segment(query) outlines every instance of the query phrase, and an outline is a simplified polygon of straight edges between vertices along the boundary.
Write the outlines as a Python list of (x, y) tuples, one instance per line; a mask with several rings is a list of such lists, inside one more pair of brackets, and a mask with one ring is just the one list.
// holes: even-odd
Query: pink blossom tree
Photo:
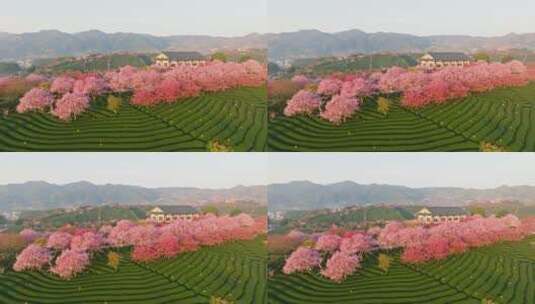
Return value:
[(326, 78), (321, 81), (318, 86), (317, 93), (321, 95), (329, 96), (333, 96), (339, 94), (342, 88), (343, 84), (342, 80), (331, 78)]
[(340, 251), (349, 255), (368, 252), (372, 247), (372, 238), (365, 234), (359, 233), (347, 238), (342, 239), (340, 246)]
[(360, 257), (356, 255), (352, 255), (345, 252), (340, 251), (333, 254), (329, 259), (326, 264), (326, 268), (320, 272), (322, 275), (336, 282), (340, 282), (353, 273), (354, 273), (357, 268), (360, 268)]
[(360, 105), (360, 100), (356, 98), (352, 98), (340, 95), (334, 95), (330, 101), (326, 104), (325, 109), (320, 116), (325, 119), (337, 125), (341, 124), (348, 118), (353, 117), (354, 112), (358, 110)]
[(28, 228), (25, 228), (19, 233), (22, 238), (27, 242), (32, 242), (41, 236), (41, 234), (32, 229)]
[(58, 250), (62, 250), (67, 249), (70, 245), (72, 237), (72, 235), (68, 233), (59, 231), (52, 233), (48, 238), (47, 243), (47, 247), (50, 248)]
[(340, 236), (333, 234), (325, 234), (321, 236), (320, 236), (315, 244), (315, 249), (319, 250), (320, 251), (333, 252), (339, 249), (342, 239)]
[(43, 89), (39, 88), (34, 88), (29, 91), (21, 98), (19, 103), (16, 109), (18, 113), (22, 113), (37, 110), (41, 111), (53, 105), (54, 100), (54, 96), (49, 92)]
[(312, 270), (314, 268), (319, 266), (321, 262), (321, 257), (318, 251), (308, 248), (304, 247), (300, 247), (292, 253), (287, 259), (283, 268), (283, 272), (286, 274), (290, 274), (296, 272), (304, 272)]
[(61, 99), (57, 101), (53, 110), (52, 114), (63, 120), (69, 120), (78, 116), (90, 107), (89, 106), (90, 101), (88, 96), (77, 93), (66, 93)]
[(300, 114), (305, 114), (310, 115), (319, 109), (321, 102), (321, 100), (319, 96), (307, 90), (301, 90), (296, 94), (294, 95), (292, 99), (287, 102), (287, 106), (284, 110), (284, 115), (289, 116), (294, 116)]
[(51, 85), (50, 90), (52, 93), (63, 95), (67, 93), (71, 93), (73, 90), (75, 81), (77, 81), (73, 78), (68, 76), (61, 76), (56, 78), (55, 78)]
[(90, 262), (89, 255), (85, 252), (71, 249), (67, 249), (62, 252), (60, 256), (55, 260), (55, 265), (49, 270), (63, 279), (71, 279), (80, 273), (84, 271)]
[(42, 269), (45, 265), (49, 264), (52, 258), (50, 251), (48, 249), (35, 244), (31, 244), (22, 251), (17, 257), (15, 262), (13, 266), (13, 270), (18, 272), (22, 271), (31, 270), (38, 270)]

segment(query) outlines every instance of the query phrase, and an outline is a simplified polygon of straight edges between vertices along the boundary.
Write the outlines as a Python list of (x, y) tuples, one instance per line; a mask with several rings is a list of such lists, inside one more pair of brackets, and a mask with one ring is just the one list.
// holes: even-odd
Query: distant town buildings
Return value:
[(455, 66), (462, 67), (469, 64), (473, 62), (473, 58), (470, 56), (463, 53), (457, 52), (429, 52), (420, 58), (419, 63), (419, 67), (428, 70), (437, 69), (450, 66)]
[(154, 59), (154, 65), (163, 68), (167, 68), (181, 66), (179, 65), (198, 66), (203, 65), (207, 63), (207, 58), (198, 52), (175, 52), (167, 51), (159, 53)]
[(190, 206), (180, 205), (168, 205), (166, 206), (158, 206), (150, 210), (148, 219), (154, 222), (159, 223), (168, 223), (178, 219), (186, 220), (190, 221), (196, 219), (200, 217), (200, 213), (198, 209), (194, 207)]
[(276, 221), (280, 221), (284, 219), (284, 213), (280, 211), (275, 211), (277, 212), (268, 212), (268, 219), (271, 220)]
[(415, 216), (419, 223), (426, 224), (435, 224), (449, 222), (459, 222), (466, 219), (468, 213), (464, 208), (458, 207), (425, 207), (418, 211)]

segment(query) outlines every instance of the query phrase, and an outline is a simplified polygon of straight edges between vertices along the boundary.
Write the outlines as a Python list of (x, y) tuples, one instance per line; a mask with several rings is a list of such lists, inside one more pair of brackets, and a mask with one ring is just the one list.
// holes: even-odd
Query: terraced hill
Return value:
[(104, 254), (98, 256), (89, 271), (70, 281), (63, 281), (48, 273), (38, 272), (25, 272), (21, 273), (9, 272), (0, 275), (0, 303), (101, 303), (182, 303), (187, 304), (198, 303), (207, 304), (212, 295), (240, 303), (266, 303), (266, 255), (264, 239), (259, 238), (252, 241), (237, 242), (218, 247), (204, 248), (196, 252), (181, 255), (175, 259), (146, 264), (136, 264), (123, 256), (117, 273), (107, 266)]
[(283, 303), (287, 304), (300, 303), (365, 303), (386, 304), (390, 303), (425, 304), (439, 304), (466, 303), (481, 304), (483, 299), (492, 300), (492, 303), (527, 304), (535, 304), (535, 236), (521, 242), (505, 243), (491, 247), (472, 250), (462, 255), (450, 257), (446, 260), (428, 263), (421, 266), (411, 266), (399, 263), (399, 253), (394, 253), (395, 259), (388, 273), (384, 274), (377, 266), (377, 255), (368, 256), (365, 260), (363, 269), (339, 284), (325, 279), (318, 274), (278, 275), (269, 280), (269, 303), (274, 304)]
[(375, 100), (367, 101), (358, 115), (340, 126), (335, 126), (319, 118), (298, 117), (294, 118), (280, 117), (269, 123), (268, 150), (275, 151), (478, 151), (482, 141), (505, 146), (508, 151), (535, 151), (535, 83), (519, 88), (498, 89), (492, 92), (472, 95), (461, 102), (451, 102), (447, 104), (430, 106), (417, 110), (406, 109), (394, 103), (387, 117), (377, 112), (377, 106)]
[(229, 141), (235, 151), (261, 151), (265, 149), (267, 133), (266, 110), (266, 88), (241, 88), (224, 92), (208, 94), (173, 104), (165, 104), (150, 108), (130, 105), (124, 102), (117, 114), (107, 109), (105, 102), (96, 102), (89, 111), (73, 122), (65, 123), (47, 114), (40, 113), (24, 114), (11, 113), (6, 117), (0, 116), (0, 151), (179, 151), (206, 151), (208, 142), (215, 139), (224, 142)]

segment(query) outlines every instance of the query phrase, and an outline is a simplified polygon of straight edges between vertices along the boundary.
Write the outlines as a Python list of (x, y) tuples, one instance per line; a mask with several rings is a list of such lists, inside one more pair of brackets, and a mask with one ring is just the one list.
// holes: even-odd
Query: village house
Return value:
[(468, 214), (464, 208), (458, 207), (425, 207), (418, 211), (415, 216), (419, 223), (425, 224), (429, 224), (449, 222), (459, 222), (466, 219)]
[(175, 67), (183, 65), (194, 66), (200, 66), (206, 64), (207, 58), (198, 52), (182, 52), (167, 51), (163, 52), (154, 57), (154, 65), (162, 68), (166, 68)]
[(180, 205), (166, 205), (164, 206), (159, 206), (155, 207), (149, 211), (149, 220), (158, 223), (168, 223), (178, 219), (186, 220), (190, 221), (196, 219), (200, 217), (200, 213), (198, 209), (194, 207), (190, 206)]
[(420, 58), (419, 63), (419, 67), (425, 69), (429, 70), (438, 69), (443, 67), (454, 66), (462, 67), (469, 64), (473, 62), (473, 58), (470, 56), (463, 53), (457, 52), (429, 52)]

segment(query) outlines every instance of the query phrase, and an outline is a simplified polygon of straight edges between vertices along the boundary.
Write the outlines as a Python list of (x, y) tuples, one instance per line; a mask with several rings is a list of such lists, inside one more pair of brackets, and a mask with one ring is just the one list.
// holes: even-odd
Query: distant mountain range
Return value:
[(0, 211), (23, 210), (32, 209), (36, 210), (62, 208), (84, 205), (96, 206), (113, 204), (126, 205), (187, 204), (193, 205), (227, 201), (252, 201), (262, 204), (269, 202), (269, 210), (285, 210), (308, 209), (334, 208), (357, 205), (389, 204), (394, 205), (462, 206), (472, 201), (493, 200), (518, 200), (528, 204), (535, 204), (535, 186), (505, 186), (489, 189), (441, 188), (411, 188), (403, 186), (371, 184), (365, 185), (349, 181), (345, 182), (323, 185), (305, 181), (298, 181), (281, 184), (273, 184), (266, 186), (241, 186), (225, 189), (209, 189), (178, 187), (162, 188), (148, 188), (124, 185), (97, 185), (87, 182), (80, 182), (63, 185), (59, 185), (38, 181), (19, 184), (0, 185)]
[(238, 37), (217, 37), (202, 35), (155, 36), (146, 34), (126, 33), (106, 33), (96, 30), (71, 34), (55, 30), (46, 30), (32, 33), (14, 34), (0, 32), (0, 61), (83, 55), (91, 53), (138, 52), (156, 52), (164, 50), (198, 51), (204, 53), (208, 53), (218, 49), (263, 48), (269, 47), (269, 56), (271, 60), (277, 60), (316, 57), (357, 53), (398, 52), (423, 52), (432, 50), (469, 52), (484, 49), (490, 50), (518, 48), (535, 50), (535, 33), (527, 34), (512, 34), (496, 37), (481, 37), (454, 35), (432, 36), (418, 36), (407, 34), (379, 32), (374, 34), (358, 30), (351, 30), (334, 33), (328, 33), (317, 30), (306, 30), (284, 33), (254, 34)]
[(107, 33), (95, 30), (71, 34), (55, 30), (47, 30), (32, 33), (14, 34), (0, 32), (0, 61), (45, 58), (52, 58), (64, 56), (75, 56), (93, 53), (138, 52), (158, 52), (164, 50), (197, 51), (204, 53), (210, 53), (215, 50), (247, 48), (265, 48), (265, 41), (263, 35), (252, 34), (241, 37), (216, 37), (199, 35), (155, 36), (146, 34), (126, 33)]
[(434, 51), (454, 51), (473, 52), (479, 50), (524, 49), (535, 50), (535, 33), (523, 34), (512, 34), (496, 37), (483, 37), (456, 35), (418, 36), (407, 34), (380, 32), (376, 33), (368, 33), (358, 30), (352, 30), (334, 33), (327, 33), (316, 30), (303, 30), (301, 31), (266, 35), (269, 47), (269, 60), (277, 60), (318, 57), (336, 55), (346, 55), (356, 53), (368, 53), (391, 52), (401, 53)]
[(181, 187), (163, 188), (148, 188), (124, 185), (97, 185), (87, 182), (80, 182), (63, 185), (52, 184), (40, 181), (17, 184), (0, 185), (0, 211), (25, 210), (38, 210), (73, 207), (83, 205), (90, 205), (95, 206), (115, 204), (124, 205), (136, 205), (177, 204), (200, 205), (207, 203), (230, 201), (253, 201), (262, 204), (266, 204), (266, 186), (252, 186), (248, 187), (240, 186), (227, 189), (206, 189)]
[(463, 206), (472, 201), (493, 200), (518, 200), (528, 204), (535, 204), (535, 186), (506, 186), (490, 189), (472, 189), (444, 187), (428, 188), (411, 188), (403, 186), (374, 184), (364, 185), (349, 181), (331, 184), (323, 185), (305, 181), (296, 181), (283, 184), (273, 184), (268, 186), (268, 199), (270, 211), (283, 210), (298, 210), (345, 207), (355, 205), (375, 205), (379, 204), (398, 205), (458, 206)]

